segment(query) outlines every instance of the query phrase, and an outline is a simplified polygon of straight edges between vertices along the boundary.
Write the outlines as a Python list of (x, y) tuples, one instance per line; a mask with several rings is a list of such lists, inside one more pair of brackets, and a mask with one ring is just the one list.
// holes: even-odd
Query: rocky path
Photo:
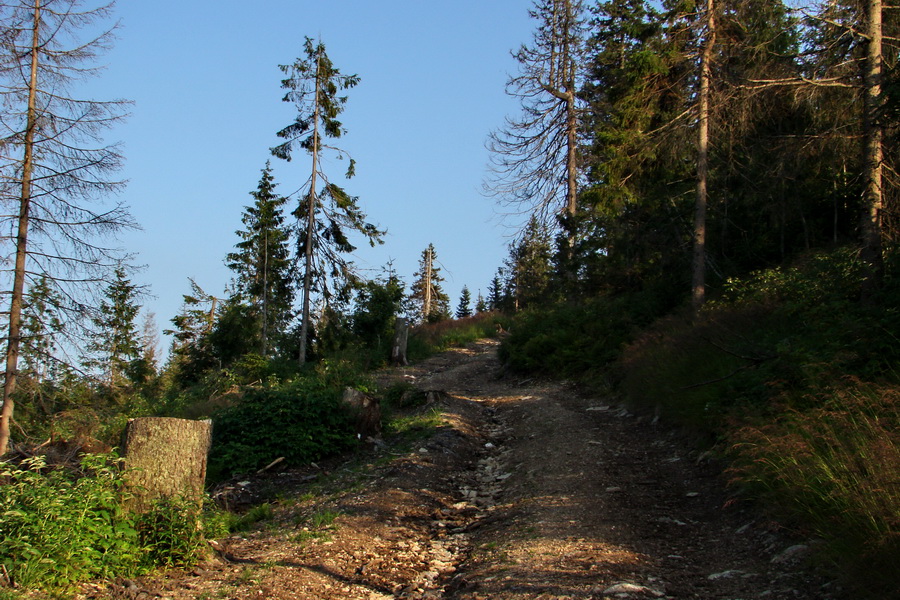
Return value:
[(626, 598), (773, 599), (840, 599), (842, 590), (803, 569), (809, 549), (730, 499), (715, 466), (696, 454), (674, 433), (601, 398), (586, 397), (564, 384), (500, 377), (495, 342), (483, 341), (465, 350), (451, 351), (419, 365), (385, 374), (384, 378), (406, 378), (433, 395), (429, 410), (440, 409), (445, 423), (436, 434), (402, 453), (387, 446), (356, 467), (335, 473), (336, 491), (313, 503), (290, 483), (298, 478), (288, 472), (272, 476), (268, 484), (283, 487), (274, 518), (257, 531), (221, 541), (218, 558), (188, 573), (173, 572), (165, 578), (123, 582), (86, 593), (94, 597), (365, 599), (410, 598), (541, 600)]

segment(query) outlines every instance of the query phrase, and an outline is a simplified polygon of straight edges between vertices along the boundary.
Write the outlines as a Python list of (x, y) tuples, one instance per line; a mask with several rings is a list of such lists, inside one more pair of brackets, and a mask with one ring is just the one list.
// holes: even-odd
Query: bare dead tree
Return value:
[(0, 37), (0, 189), (4, 211), (0, 218), (8, 233), (2, 265), (10, 303), (2, 411), (0, 415), (0, 456), (6, 451), (9, 440), (22, 331), (21, 325), (25, 283), (44, 276), (60, 299), (60, 309), (72, 326), (66, 327), (71, 343), (79, 343), (78, 332), (89, 326), (91, 315), (98, 305), (96, 295), (123, 256), (115, 244), (116, 232), (137, 226), (122, 203), (105, 204), (106, 198), (123, 188), (124, 182), (113, 177), (123, 162), (117, 145), (104, 145), (103, 134), (126, 114), (126, 101), (104, 101), (76, 98), (74, 85), (99, 73), (94, 60), (112, 44), (114, 27), (101, 27), (111, 16), (113, 3), (87, 8), (83, 0), (19, 0), (0, 4), (3, 25)]
[[(483, 186), (484, 192), (505, 205), (516, 207), (519, 212), (537, 216), (542, 222), (557, 226), (556, 217), (571, 217), (575, 215), (579, 167), (578, 158), (580, 107), (577, 95), (583, 38), (583, 8), (580, 0), (537, 0), (529, 14), (538, 22), (532, 45), (524, 45), (512, 55), (519, 64), (519, 73), (507, 82), (507, 93), (521, 101), (522, 112), (517, 118), (507, 118), (505, 126), (490, 134), (487, 144), (490, 153), (490, 173)], [(574, 240), (569, 231), (570, 245)]]

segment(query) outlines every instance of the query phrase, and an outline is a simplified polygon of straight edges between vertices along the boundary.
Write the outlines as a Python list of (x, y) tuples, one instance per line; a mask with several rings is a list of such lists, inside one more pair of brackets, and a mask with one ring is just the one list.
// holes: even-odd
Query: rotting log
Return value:
[(161, 417), (131, 419), (126, 428), (123, 445), (128, 489), (134, 497), (128, 502), (131, 509), (140, 512), (146, 511), (156, 499), (178, 497), (190, 501), (202, 502), (208, 455), (211, 444), (212, 422)]

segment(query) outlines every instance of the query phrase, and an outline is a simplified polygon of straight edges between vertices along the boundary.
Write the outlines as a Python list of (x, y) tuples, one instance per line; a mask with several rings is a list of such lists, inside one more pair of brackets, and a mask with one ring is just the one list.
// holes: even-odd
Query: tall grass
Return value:
[(668, 316), (643, 331), (626, 347), (618, 363), (622, 389), (630, 403), (657, 410), (718, 444), (733, 460), (732, 483), (797, 528), (826, 541), (826, 557), (845, 567), (851, 578), (882, 582), (883, 589), (900, 589), (900, 380), (895, 367), (900, 358), (900, 314), (896, 308), (900, 292), (897, 268), (890, 270), (880, 296), (868, 306), (858, 302), (860, 276), (855, 254), (845, 249), (807, 257), (793, 266), (761, 272), (731, 283), (722, 298), (710, 304), (700, 316)]
[(900, 567), (900, 389), (854, 383), (848, 389), (835, 391), (819, 408), (802, 411), (789, 410), (774, 422), (741, 427), (732, 436), (735, 461), (731, 470), (735, 482), (758, 497), (764, 498), (790, 522), (800, 525), (826, 541), (832, 558), (856, 571), (864, 570), (887, 586), (896, 585)]
[(411, 330), (408, 342), (408, 359), (413, 360), (419, 360), (452, 347), (458, 347), (483, 338), (496, 337), (498, 326), (505, 329), (509, 320), (498, 312), (484, 312), (469, 317), (419, 325)]

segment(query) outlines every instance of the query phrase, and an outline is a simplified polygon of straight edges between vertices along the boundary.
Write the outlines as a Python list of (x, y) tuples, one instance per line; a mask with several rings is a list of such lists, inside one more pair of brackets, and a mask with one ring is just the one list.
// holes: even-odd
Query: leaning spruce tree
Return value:
[(113, 4), (84, 9), (82, 0), (13, 0), (0, 6), (0, 88), (4, 101), (0, 111), (0, 135), (4, 150), (0, 163), (4, 184), (0, 193), (7, 210), (5, 229), (13, 231), (11, 269), (7, 271), (9, 311), (5, 353), (5, 377), (0, 425), (0, 457), (7, 451), (22, 338), (22, 314), (27, 280), (42, 278), (65, 301), (57, 307), (67, 323), (66, 331), (74, 345), (90, 325), (88, 317), (97, 307), (97, 294), (121, 260), (121, 253), (111, 248), (108, 238), (124, 228), (137, 226), (122, 204), (104, 205), (99, 200), (125, 185), (112, 177), (122, 163), (117, 147), (104, 144), (102, 134), (124, 116), (125, 102), (76, 98), (71, 92), (72, 85), (98, 72), (93, 61), (111, 44), (112, 28), (85, 37), (84, 31), (109, 17)]
[[(328, 138), (340, 138), (345, 131), (338, 117), (343, 110), (347, 98), (337, 94), (358, 84), (360, 78), (355, 75), (342, 75), (327, 56), (324, 44), (307, 37), (304, 46), (304, 56), (293, 63), (279, 67), (286, 76), (281, 85), (286, 92), (282, 100), (294, 104), (298, 112), (295, 120), (276, 134), (286, 141), (270, 149), (274, 156), (289, 161), (296, 146), (306, 151), (310, 158), (310, 175), (301, 194), (299, 206), (293, 213), (299, 224), (298, 254), (302, 267), (302, 295), (299, 363), (305, 363), (310, 329), (310, 304), (313, 291), (319, 292), (327, 303), (330, 294), (328, 283), (331, 277), (350, 277), (353, 265), (343, 256), (355, 250), (348, 237), (349, 231), (359, 233), (373, 246), (381, 241), (384, 232), (366, 221), (366, 216), (358, 206), (357, 198), (349, 195), (344, 189), (331, 181), (320, 166), (323, 152), (332, 151), (342, 158), (345, 152), (323, 142)], [(345, 177), (350, 178), (354, 175), (355, 163), (351, 158)]]

